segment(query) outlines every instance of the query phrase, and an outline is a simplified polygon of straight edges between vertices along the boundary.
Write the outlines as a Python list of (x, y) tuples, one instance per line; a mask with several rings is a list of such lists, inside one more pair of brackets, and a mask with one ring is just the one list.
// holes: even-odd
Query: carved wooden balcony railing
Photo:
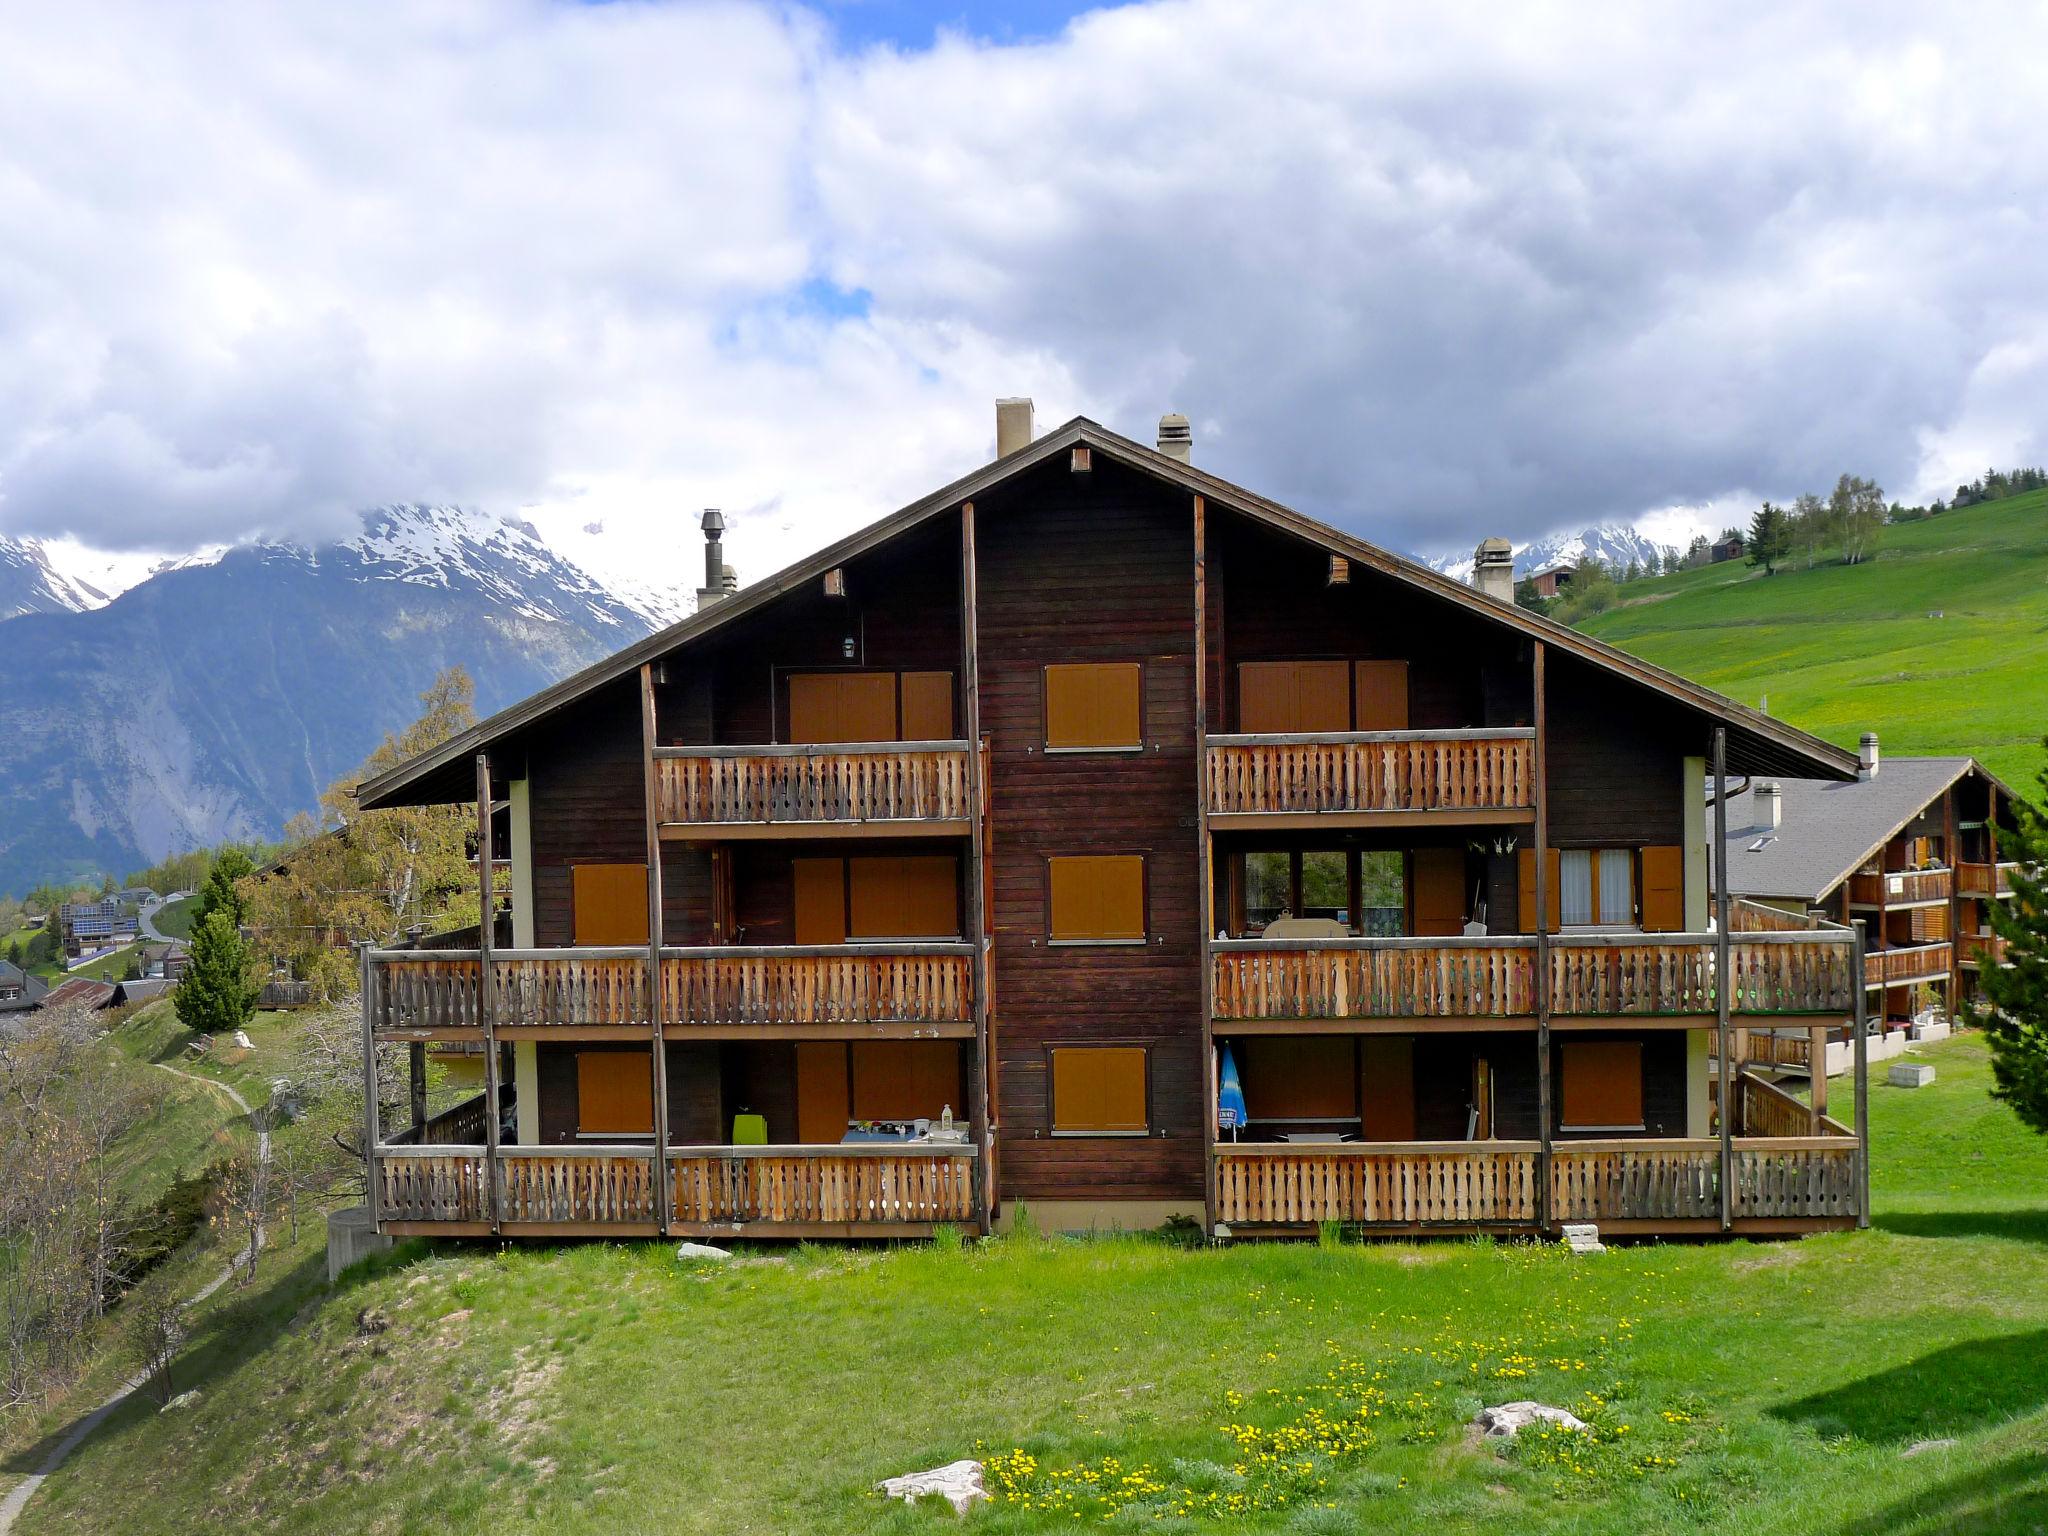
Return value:
[(2006, 955), (2007, 941), (1993, 933), (1964, 934), (1959, 940), (1961, 962), (1967, 965), (2004, 964)]
[(1853, 905), (1867, 906), (1894, 905), (1926, 901), (1945, 900), (1950, 896), (1954, 881), (1953, 872), (1947, 868), (1921, 870), (1857, 873), (1850, 877), (1850, 900)]
[(1951, 969), (1951, 946), (1947, 941), (1869, 951), (1865, 956), (1865, 988), (1873, 988), (1946, 977)]
[(676, 1228), (794, 1227), (847, 1229), (848, 1233), (973, 1220), (974, 1151), (971, 1147), (865, 1146), (772, 1146), (671, 1150), (672, 1222)]
[(1525, 729), (1246, 735), (1213, 735), (1207, 738), (1205, 777), (1208, 813), (1212, 817), (1385, 813), (1521, 813), (1534, 806), (1534, 734)]
[[(1521, 935), (1465, 938), (1218, 940), (1214, 948), (1214, 1017), (1219, 1023), (1351, 1019), (1454, 1019), (1534, 1017), (1535, 940)], [(1570, 934), (1553, 937), (1548, 949), (1552, 1016), (1695, 1016), (1715, 1013), (1716, 943), (1706, 935)], [(1846, 1016), (1852, 1005), (1850, 934), (1846, 930), (1751, 933), (1730, 940), (1732, 1013)]]
[[(1551, 1163), (1551, 1216), (1553, 1221), (1711, 1222), (1720, 1216), (1720, 1143), (1715, 1139), (1568, 1142), (1554, 1147)], [(1855, 1220), (1860, 1208), (1860, 1145), (1854, 1137), (1736, 1138), (1729, 1214), (1735, 1219), (1840, 1224)]]
[(795, 835), (822, 827), (889, 823), (888, 831), (963, 825), (969, 815), (970, 747), (964, 740), (927, 742), (737, 747), (672, 747), (655, 749), (658, 819), (666, 827), (711, 829), (727, 836), (742, 828), (757, 833), (779, 828)]
[[(971, 944), (907, 942), (829, 946), (669, 947), (661, 951), (663, 1024), (673, 1032), (712, 1027), (861, 1026), (900, 1034), (972, 1033)], [(647, 951), (638, 947), (493, 951), (493, 1023), (500, 1032), (605, 1029), (625, 1034), (652, 1029)], [(473, 951), (372, 951), (366, 1008), (374, 1031), (387, 1038), (462, 1037), (479, 1030), (479, 955)]]
[(1960, 894), (1976, 896), (2008, 896), (2013, 893), (2012, 876), (2018, 866), (2015, 862), (2005, 861), (1997, 864), (1959, 861), (1955, 866), (1956, 888)]

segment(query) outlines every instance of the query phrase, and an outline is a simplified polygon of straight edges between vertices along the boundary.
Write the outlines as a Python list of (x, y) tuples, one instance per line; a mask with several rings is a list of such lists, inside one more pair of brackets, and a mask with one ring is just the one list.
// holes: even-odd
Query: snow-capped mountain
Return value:
[(251, 544), (158, 571), (109, 601), (11, 543), (18, 579), (0, 593), (20, 604), (0, 624), (13, 656), (35, 661), (0, 670), (0, 717), (14, 723), (0, 738), (0, 892), (23, 889), (40, 879), (102, 871), (122, 875), (170, 852), (233, 837), (270, 836), (418, 711), (418, 696), (442, 667), (462, 663), (475, 679), (479, 714), (495, 711), (622, 647), (669, 620), (673, 606), (615, 593), (543, 541), (529, 524), (450, 507), (396, 506), (366, 514), (359, 532), (325, 545)]
[[(1604, 524), (1572, 532), (1551, 533), (1531, 542), (1515, 544), (1514, 570), (1519, 579), (1556, 564), (1574, 565), (1590, 554), (1619, 572), (1633, 562), (1641, 564), (1653, 554), (1661, 556), (1666, 548), (1634, 529), (1616, 524)], [(1419, 557), (1422, 563), (1460, 581), (1471, 582), (1474, 562), (1473, 552), (1469, 550), (1458, 554)]]
[(95, 550), (69, 539), (49, 540), (0, 536), (0, 621), (27, 613), (84, 612), (103, 607), (127, 590), (159, 572), (214, 562), (225, 551), (221, 545), (172, 558), (143, 552), (112, 552)]

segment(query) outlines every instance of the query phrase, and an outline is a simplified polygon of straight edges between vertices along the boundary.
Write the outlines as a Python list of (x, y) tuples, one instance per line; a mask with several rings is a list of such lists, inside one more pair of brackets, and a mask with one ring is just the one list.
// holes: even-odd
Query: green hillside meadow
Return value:
[(1767, 577), (1743, 564), (1728, 563), (1623, 586), (1623, 604), (1583, 623), (1585, 632), (1719, 690), (1847, 748), (1867, 729), (1879, 730), (1885, 751), (1899, 754), (1972, 753), (2010, 785), (2032, 794), (2048, 726), (2048, 493), (2033, 493), (1886, 529), (1876, 556), (1859, 565), (1790, 566)]

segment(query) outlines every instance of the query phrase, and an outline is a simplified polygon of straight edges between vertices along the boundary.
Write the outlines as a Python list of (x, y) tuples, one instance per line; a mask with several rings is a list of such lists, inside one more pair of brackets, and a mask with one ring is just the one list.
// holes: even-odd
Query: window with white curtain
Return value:
[(1634, 923), (1634, 849), (1562, 849), (1559, 861), (1560, 922), (1564, 926), (1626, 926)]

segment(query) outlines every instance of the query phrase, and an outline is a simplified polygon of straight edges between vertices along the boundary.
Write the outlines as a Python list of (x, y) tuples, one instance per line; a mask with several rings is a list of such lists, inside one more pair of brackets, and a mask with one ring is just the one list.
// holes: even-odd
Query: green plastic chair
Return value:
[(766, 1145), (768, 1140), (765, 1116), (757, 1113), (741, 1113), (734, 1116), (732, 1124), (732, 1144), (736, 1146), (749, 1145)]

